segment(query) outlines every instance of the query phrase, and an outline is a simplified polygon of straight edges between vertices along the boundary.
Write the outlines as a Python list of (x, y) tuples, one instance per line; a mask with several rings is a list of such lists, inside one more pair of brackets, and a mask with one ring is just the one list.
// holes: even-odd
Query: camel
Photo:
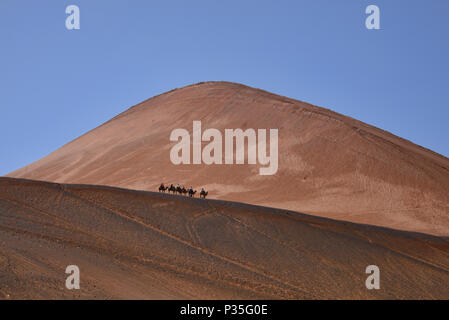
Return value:
[[(185, 186), (179, 186), (175, 187), (172, 183), (170, 186), (171, 187), (165, 187), (164, 184), (161, 184), (160, 188), (159, 186), (159, 192), (165, 192), (167, 189), (169, 193), (171, 192), (174, 194), (185, 195), (185, 197), (188, 193), (189, 197), (194, 197), (197, 192), (197, 190), (194, 190), (186, 189)], [(200, 199), (201, 197), (205, 199), (208, 194), (209, 193), (203, 190), (202, 190), (200, 194)]]
[(185, 195), (189, 192), (187, 190), (184, 186), (182, 187), (177, 187), (176, 189), (176, 193), (181, 195)]

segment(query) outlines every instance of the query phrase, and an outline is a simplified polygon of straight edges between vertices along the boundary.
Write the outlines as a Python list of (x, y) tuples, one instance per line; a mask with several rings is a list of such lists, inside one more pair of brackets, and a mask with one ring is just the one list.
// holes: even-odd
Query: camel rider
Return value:
[(165, 188), (164, 184), (162, 183), (161, 182), (160, 188)]
[(191, 185), (189, 191), (189, 192), (193, 192), (193, 189)]

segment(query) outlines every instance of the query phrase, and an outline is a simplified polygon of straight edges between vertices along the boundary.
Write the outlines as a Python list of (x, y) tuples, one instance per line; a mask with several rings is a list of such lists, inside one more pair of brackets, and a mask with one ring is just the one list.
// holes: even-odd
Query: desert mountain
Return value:
[[(178, 183), (198, 189), (203, 186), (208, 189), (210, 198), (229, 200), (298, 211), (330, 218), (439, 235), (449, 235), (449, 159), (382, 130), (326, 109), (235, 83), (221, 82), (206, 82), (170, 91), (147, 100), (131, 108), (38, 161), (7, 175), (12, 177), (51, 181), (62, 183), (76, 183), (104, 185), (143, 190), (155, 190), (160, 183)], [(205, 164), (175, 165), (170, 160), (170, 150), (176, 143), (169, 140), (173, 129), (184, 128), (192, 134), (192, 121), (200, 121), (203, 129), (214, 128), (222, 132), (226, 129), (278, 129), (279, 153), (279, 167), (275, 175), (259, 175), (259, 165), (209, 165)]]
[[(338, 221), (289, 211), (218, 200), (205, 200), (157, 193), (87, 185), (69, 185), (0, 177), (0, 299), (110, 299), (350, 299), (449, 299), (449, 243), (447, 238)], [(68, 265), (76, 265), (80, 271), (80, 290), (66, 290), (65, 285), (67, 275), (65, 271)], [(368, 290), (365, 286), (367, 275), (365, 271), (370, 264), (380, 268), (380, 290)]]

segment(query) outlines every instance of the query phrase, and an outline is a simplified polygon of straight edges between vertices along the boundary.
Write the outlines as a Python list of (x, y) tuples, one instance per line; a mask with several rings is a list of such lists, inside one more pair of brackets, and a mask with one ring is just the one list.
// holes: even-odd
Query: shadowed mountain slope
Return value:
[[(57, 298), (229, 299), (266, 298), (301, 299), (353, 298), (358, 299), (401, 298), (449, 298), (449, 239), (422, 234), (343, 222), (282, 210), (225, 201), (192, 199), (186, 197), (98, 186), (58, 184), (0, 177), (0, 298), (24, 299)], [(365, 286), (365, 267), (375, 264), (380, 268), (381, 290), (367, 290)], [(69, 291), (65, 287), (67, 265), (76, 265), (80, 268), (81, 289)]]

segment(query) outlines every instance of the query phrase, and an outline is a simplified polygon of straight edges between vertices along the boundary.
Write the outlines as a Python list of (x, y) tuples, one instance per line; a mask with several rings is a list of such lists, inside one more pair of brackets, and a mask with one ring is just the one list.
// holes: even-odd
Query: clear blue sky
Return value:
[[(0, 151), (0, 176), (40, 158), (137, 103), (159, 93), (200, 81), (219, 80), (238, 82), (322, 106), (382, 128), (449, 157), (449, 0), (416, 1), (352, 0), (263, 1), (259, 0), (150, 1), (98, 0), (42, 0), (36, 1), (0, 0)], [(381, 12), (381, 30), (366, 30), (365, 25), (365, 7), (370, 4), (379, 5)], [(70, 31), (65, 28), (65, 7), (72, 4), (78, 5), (81, 12), (81, 29)]]

